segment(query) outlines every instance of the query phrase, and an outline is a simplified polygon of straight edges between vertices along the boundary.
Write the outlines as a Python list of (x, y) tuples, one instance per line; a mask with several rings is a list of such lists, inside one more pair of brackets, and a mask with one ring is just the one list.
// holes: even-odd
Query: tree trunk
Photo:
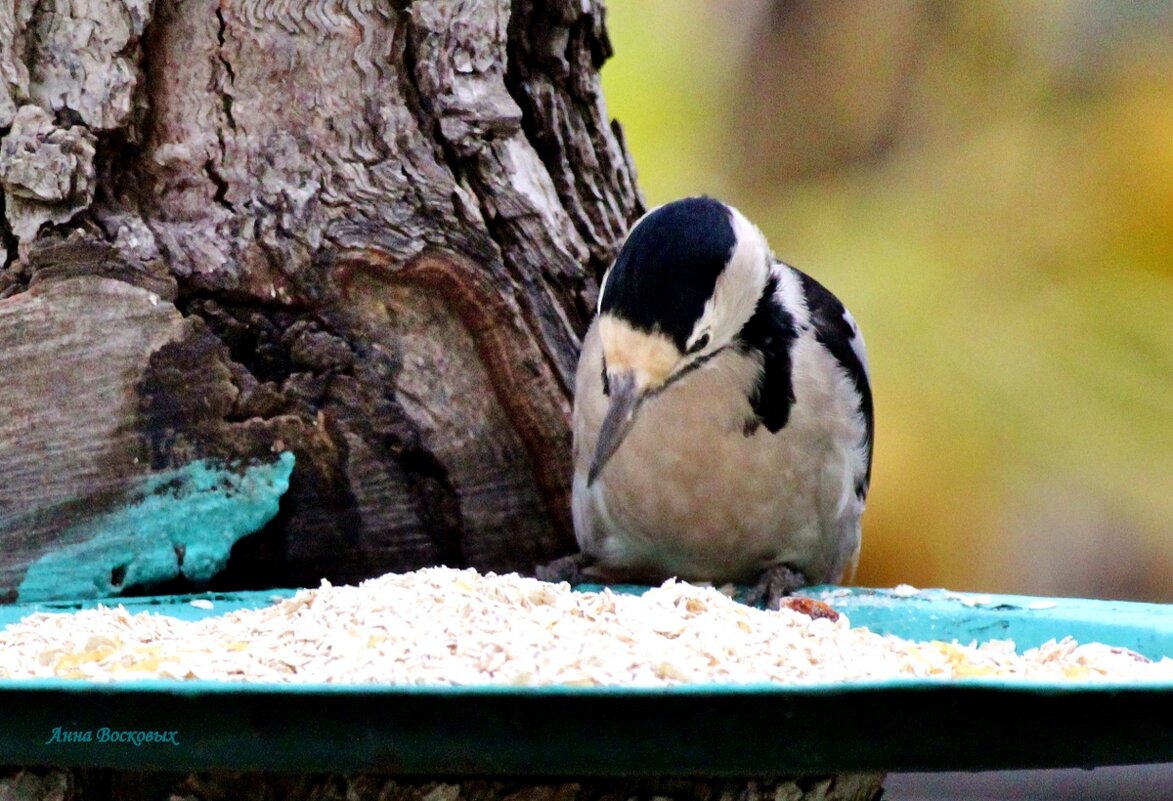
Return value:
[[(235, 588), (345, 581), (438, 563), (522, 571), (574, 549), (569, 515), (570, 407), (578, 342), (593, 311), (598, 279), (642, 204), (618, 127), (608, 123), (597, 71), (610, 52), (600, 2), (526, 0), (278, 3), (225, 0), (0, 0), (0, 184), (4, 191), (0, 329), (0, 597), (28, 599), (200, 585)], [(281, 495), (286, 451), (296, 459), (278, 512), (261, 531), (232, 545), (266, 515), (216, 525), (229, 533), (211, 545), (201, 532), (235, 496)], [(216, 502), (183, 506), (160, 558), (143, 558), (147, 508), (165, 493)], [(63, 552), (77, 575), (62, 584), (29, 577)], [(193, 538), (212, 555), (193, 569)], [(199, 483), (193, 465), (219, 478)]]

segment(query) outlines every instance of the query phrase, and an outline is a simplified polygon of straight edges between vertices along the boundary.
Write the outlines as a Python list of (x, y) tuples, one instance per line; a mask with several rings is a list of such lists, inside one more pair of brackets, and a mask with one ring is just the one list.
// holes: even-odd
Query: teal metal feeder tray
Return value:
[[(1003, 679), (909, 679), (800, 685), (694, 685), (655, 689), (479, 686), (441, 687), (290, 685), (158, 680), (100, 683), (72, 680), (0, 680), (0, 764), (110, 767), (135, 770), (362, 771), (441, 776), (739, 776), (876, 771), (971, 770), (1093, 766), (1173, 761), (1173, 684), (1008, 681)], [(807, 593), (846, 613), (854, 625), (911, 639), (952, 641), (1012, 638), (1021, 650), (1067, 636), (1129, 648), (1150, 658), (1173, 657), (1173, 607), (1164, 605), (947, 593), (815, 588)], [(149, 610), (189, 619), (262, 606), (292, 593), (265, 592), (120, 600), (133, 613)], [(37, 611), (65, 611), (94, 603), (0, 606), (0, 626)], [(213, 601), (211, 611), (190, 605), (198, 598)]]

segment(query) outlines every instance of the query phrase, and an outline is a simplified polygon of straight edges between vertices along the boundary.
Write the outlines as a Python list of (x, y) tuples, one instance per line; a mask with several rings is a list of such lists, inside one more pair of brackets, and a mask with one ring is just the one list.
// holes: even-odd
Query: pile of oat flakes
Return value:
[(105, 681), (152, 678), (291, 683), (340, 683), (410, 685), (600, 685), (655, 686), (694, 683), (816, 683), (882, 679), (995, 677), (1048, 681), (1173, 680), (1173, 659), (1152, 662), (1125, 649), (1064, 639), (1018, 654), (1010, 641), (993, 641), (974, 646), (939, 642), (918, 643), (851, 627), (846, 617), (815, 618), (787, 608), (773, 613), (741, 605), (717, 590), (671, 581), (640, 596), (570, 590), (569, 585), (434, 567), (409, 574), (391, 574), (353, 586), (321, 586), (265, 607), (187, 621), (155, 613), (130, 614), (123, 607), (103, 607), (66, 614), (35, 614), (0, 631), (0, 679), (58, 677)]

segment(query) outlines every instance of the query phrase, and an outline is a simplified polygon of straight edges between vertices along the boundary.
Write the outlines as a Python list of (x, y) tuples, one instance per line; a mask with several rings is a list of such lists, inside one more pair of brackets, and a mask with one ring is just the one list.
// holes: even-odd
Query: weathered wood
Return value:
[[(56, 453), (140, 454), (146, 473), (81, 461), (52, 477), (26, 460), (20, 472), (0, 466), (4, 497), (25, 507), (24, 517), (0, 518), (0, 590), (15, 588), (35, 553), (46, 553), (90, 514), (95, 491), (124, 499), (135, 481), (202, 460), (263, 460), (288, 449), (297, 462), (278, 515), (262, 532), (239, 543), (214, 585), (239, 587), (343, 581), (436, 563), (525, 571), (573, 548), (568, 509), (570, 397), (579, 339), (593, 308), (598, 277), (641, 204), (621, 138), (606, 116), (597, 71), (609, 52), (600, 2), (508, 2), (217, 2), (213, 0), (49, 0), (0, 7), (0, 186), (4, 191), (2, 299), (48, 335), (78, 325), (135, 328), (104, 293), (85, 309), (70, 299), (81, 276), (99, 276), (150, 297), (159, 320), (120, 368), (104, 357), (102, 336), (65, 340), (28, 354), (35, 365), (86, 364), (86, 377), (105, 390), (60, 404), (44, 447)], [(58, 403), (32, 368), (5, 376), (0, 413)], [(0, 431), (0, 460), (25, 436), (15, 422)], [(56, 311), (30, 301), (54, 292)], [(76, 428), (79, 416), (109, 422)]]
[(215, 801), (222, 798), (333, 801), (504, 801), (877, 801), (882, 796), (883, 773), (749, 779), (595, 779), (538, 783), (532, 781), (484, 781), (445, 782), (432, 779), (401, 780), (372, 774), (334, 775), (302, 775), (236, 774), (217, 772), (186, 775), (139, 773), (101, 770), (39, 771), (22, 770), (0, 775), (0, 797), (17, 801), (82, 801), (89, 798), (129, 799), (169, 797), (186, 801)]
[(0, 527), (6, 533), (0, 587), (11, 588), (19, 583), (13, 572), (23, 566), (17, 554), (42, 555), (54, 544), (54, 537), (102, 499), (118, 493), (136, 472), (137, 440), (131, 425), (138, 402), (132, 391), (152, 351), (185, 335), (191, 327), (176, 310), (145, 291), (114, 280), (84, 277), (44, 285), (0, 302), (0, 406), (4, 411), (0, 424)]
[(187, 320), (155, 294), (122, 281), (91, 275), (43, 283), (0, 304), (0, 407), (6, 411), (0, 423), (0, 532), (6, 532), (0, 563), (0, 591), (6, 599), (27, 601), (117, 594), (123, 587), (184, 577), (205, 582), (225, 565), (235, 540), (258, 529), (275, 514), (292, 465), (292, 457), (263, 454), (250, 465), (202, 461), (203, 452), (179, 458), (180, 442), (171, 443), (164, 460), (152, 453), (136, 428), (144, 413), (139, 405), (153, 399), (139, 390), (155, 359), (194, 337), (198, 322)]

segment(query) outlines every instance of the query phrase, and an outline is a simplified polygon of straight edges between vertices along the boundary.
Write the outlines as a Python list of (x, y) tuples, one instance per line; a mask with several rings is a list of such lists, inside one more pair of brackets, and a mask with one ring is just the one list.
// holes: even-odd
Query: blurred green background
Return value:
[(857, 583), (1173, 601), (1173, 2), (948, 2), (878, 0), (778, 2), (670, 0), (610, 0), (607, 21), (616, 56), (602, 69), (608, 110), (622, 124), (648, 205), (705, 192), (738, 206), (763, 229), (779, 257), (819, 278), (843, 299), (866, 332), (877, 408), (876, 459)]

